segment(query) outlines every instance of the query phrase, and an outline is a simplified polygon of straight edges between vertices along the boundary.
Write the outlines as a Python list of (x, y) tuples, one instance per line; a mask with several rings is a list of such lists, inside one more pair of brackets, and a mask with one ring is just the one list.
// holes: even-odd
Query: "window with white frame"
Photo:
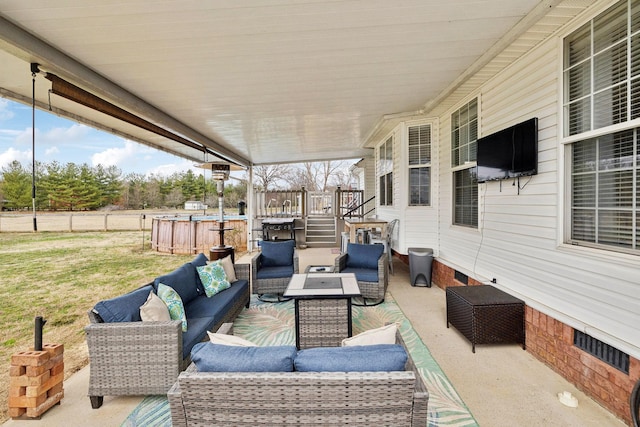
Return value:
[(408, 127), (408, 157), (409, 179), (409, 206), (430, 206), (431, 170), (431, 125), (426, 124), (424, 125)]
[[(640, 74), (640, 2), (624, 0), (617, 3), (564, 39), (564, 97), (564, 134), (569, 140), (567, 151), (571, 167), (568, 176), (570, 198), (568, 243), (640, 254), (640, 126)], [(589, 131), (589, 136), (581, 139), (580, 135)]]
[(380, 147), (378, 153), (378, 168), (379, 194), (379, 202), (380, 206), (393, 206), (393, 137), (389, 137)]
[(451, 121), (452, 164), (453, 174), (453, 224), (478, 228), (478, 193), (476, 161), (478, 130), (478, 106), (476, 98), (452, 114)]

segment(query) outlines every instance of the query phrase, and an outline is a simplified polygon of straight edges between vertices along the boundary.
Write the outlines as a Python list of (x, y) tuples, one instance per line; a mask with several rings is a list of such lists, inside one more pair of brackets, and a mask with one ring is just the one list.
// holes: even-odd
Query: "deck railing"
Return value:
[(258, 218), (283, 217), (291, 217), (295, 218), (304, 216), (305, 190), (274, 191), (262, 191), (254, 193), (254, 215)]

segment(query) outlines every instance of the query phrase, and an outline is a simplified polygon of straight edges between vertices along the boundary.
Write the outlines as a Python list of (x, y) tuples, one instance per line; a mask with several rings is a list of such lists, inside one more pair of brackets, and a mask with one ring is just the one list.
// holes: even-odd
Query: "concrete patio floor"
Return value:
[[(517, 345), (477, 345), (475, 355), (471, 350), (471, 344), (453, 327), (447, 329), (446, 324), (445, 292), (436, 286), (430, 287), (410, 287), (408, 266), (396, 259), (394, 263), (395, 274), (390, 276), (389, 291), (446, 374), (480, 425), (493, 427), (534, 426), (624, 426), (624, 423), (566, 381)], [(104, 404), (100, 409), (92, 410), (87, 394), (89, 371), (87, 366), (64, 382), (65, 395), (60, 405), (55, 406), (43, 415), (40, 420), (23, 419), (9, 420), (3, 426), (48, 427), (91, 426), (119, 426), (143, 397), (104, 397)], [(332, 264), (335, 257), (330, 248), (310, 248), (300, 251), (300, 270), (309, 265)], [(557, 394), (567, 390), (577, 397), (580, 405), (576, 408), (566, 407), (558, 401)], [(250, 254), (246, 254), (237, 262), (248, 262)]]

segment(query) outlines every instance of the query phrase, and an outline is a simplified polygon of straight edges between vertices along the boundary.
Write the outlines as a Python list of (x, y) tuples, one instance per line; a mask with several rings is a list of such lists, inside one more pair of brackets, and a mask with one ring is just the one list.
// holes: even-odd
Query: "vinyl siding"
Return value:
[[(561, 31), (540, 43), (519, 59), (513, 60), (510, 65), (480, 86), (473, 86), (474, 77), (430, 110), (435, 129), (432, 158), (432, 190), (430, 207), (408, 207), (406, 196), (399, 196), (407, 187), (406, 160), (399, 149), (406, 147), (405, 122), (395, 126), (394, 156), (394, 207), (379, 209), (379, 216), (386, 219), (400, 218), (399, 237), (393, 248), (404, 254), (412, 246), (433, 247), (440, 261), (480, 281), (498, 280), (496, 286), (523, 299), (529, 306), (618, 348), (636, 358), (640, 358), (640, 336), (637, 331), (640, 320), (640, 257), (631, 255), (563, 244), (565, 175), (562, 154), (560, 112)], [(538, 175), (523, 178), (519, 181), (509, 180), (479, 184), (479, 223), (477, 229), (452, 226), (451, 113), (475, 97), (479, 99), (479, 135), (484, 136), (532, 117), (539, 118)], [(586, 14), (578, 21), (567, 24), (574, 28), (592, 17)], [(557, 8), (550, 19), (560, 19), (559, 15), (567, 9)], [(494, 72), (482, 69), (478, 74)]]
[(484, 136), (531, 117), (539, 117), (538, 175), (521, 178), (519, 193), (517, 179), (479, 184), (479, 226), (477, 230), (452, 226), (452, 182), (450, 164), (450, 110), (440, 116), (441, 132), (440, 177), (438, 208), (440, 213), (440, 236), (439, 255), (442, 260), (481, 281), (497, 278), (497, 286), (524, 299), (528, 305), (615, 346), (637, 358), (640, 354), (640, 340), (637, 330), (640, 319), (640, 259), (636, 256), (583, 248), (568, 248), (562, 244), (562, 188), (565, 178), (559, 154), (561, 149), (559, 115), (560, 90), (559, 73), (561, 49), (558, 37), (552, 37), (472, 93), (453, 95), (463, 99), (453, 110), (475, 95), (479, 96), (479, 135)]

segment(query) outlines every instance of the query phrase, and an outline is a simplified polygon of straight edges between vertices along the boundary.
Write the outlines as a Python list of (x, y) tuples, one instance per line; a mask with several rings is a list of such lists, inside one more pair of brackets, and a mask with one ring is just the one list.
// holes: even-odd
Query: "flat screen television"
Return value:
[(538, 134), (538, 118), (533, 118), (481, 138), (477, 142), (477, 179), (478, 183), (494, 180), (499, 180), (537, 174)]

